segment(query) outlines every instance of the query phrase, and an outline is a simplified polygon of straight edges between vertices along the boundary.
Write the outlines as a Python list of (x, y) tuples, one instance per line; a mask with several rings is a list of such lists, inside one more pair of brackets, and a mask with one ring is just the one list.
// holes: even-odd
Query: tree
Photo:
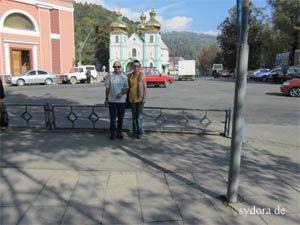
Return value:
[(107, 67), (105, 68), (109, 68), (109, 55), (110, 29), (109, 24), (104, 24), (100, 26), (99, 27), (99, 34), (98, 32), (96, 43), (97, 43), (96, 48), (95, 59), (99, 62), (101, 67), (104, 65)]
[(200, 51), (200, 52), (197, 58), (197, 64), (200, 71), (207, 72), (211, 69), (214, 63), (219, 63), (215, 61), (217, 56), (220, 51), (219, 47), (218, 47), (215, 45), (205, 45)]
[[(93, 4), (84, 3), (84, 4), (75, 2), (74, 5), (75, 36), (76, 56), (76, 60), (78, 63), (78, 49), (80, 45), (85, 39), (90, 31), (93, 30), (85, 45), (82, 52), (82, 64), (95, 64), (95, 60), (99, 66), (105, 65), (108, 69), (109, 51), (109, 38), (110, 24), (116, 20), (116, 16), (114, 12), (106, 9), (99, 5)], [(128, 32), (129, 36), (134, 31), (136, 26), (134, 22), (125, 18), (124, 19), (128, 28)], [(98, 34), (96, 34), (96, 27), (98, 27)]]
[[(230, 9), (228, 17), (219, 25), (219, 29), (221, 30), (221, 34), (218, 35), (217, 40), (222, 50), (223, 56), (223, 62), (224, 66), (230, 69), (234, 69), (236, 65), (236, 59), (238, 43), (237, 40), (237, 14), (236, 5)], [(265, 19), (261, 8), (257, 8), (253, 5), (251, 5), (251, 13), (249, 17), (249, 30), (248, 34), (249, 54), (249, 68), (252, 69), (259, 67), (261, 63), (262, 59), (262, 47), (264, 42), (263, 38), (264, 20)]]
[(272, 14), (272, 18), (274, 26), (274, 29), (287, 45), (287, 49), (286, 50), (290, 52), (290, 64), (292, 65), (294, 62), (294, 53), (296, 49), (300, 49), (300, 0), (268, 0), (269, 5), (271, 6), (273, 10)]
[(272, 68), (275, 67), (276, 59), (276, 54), (280, 53), (285, 52), (285, 42), (279, 34), (278, 36), (278, 32), (275, 31), (268, 21), (264, 26), (263, 29), (262, 36), (263, 40), (262, 49), (262, 53), (261, 58), (264, 63), (264, 67), (268, 68)]

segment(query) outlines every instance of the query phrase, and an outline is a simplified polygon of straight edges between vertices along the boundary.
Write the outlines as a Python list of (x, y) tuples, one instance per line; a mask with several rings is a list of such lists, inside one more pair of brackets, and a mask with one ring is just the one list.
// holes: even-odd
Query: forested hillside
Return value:
[[(78, 50), (80, 45), (84, 42), (90, 31), (91, 31), (89, 38), (87, 40), (82, 52), (82, 64), (95, 64), (99, 67), (103, 65), (108, 66), (109, 54), (109, 41), (110, 23), (116, 19), (114, 12), (106, 9), (99, 5), (91, 4), (74, 3), (75, 36), (76, 54), (76, 60), (78, 63)], [(216, 37), (214, 36), (197, 33), (187, 32), (169, 32), (165, 33), (162, 33), (162, 38), (170, 50), (170, 56), (180, 56), (189, 59), (195, 59), (201, 48), (205, 44), (212, 44), (216, 43)], [(133, 33), (137, 24), (125, 17), (122, 19), (127, 23), (129, 35)], [(98, 25), (98, 35), (96, 31)]]
[(170, 50), (170, 56), (180, 56), (186, 59), (196, 59), (197, 56), (204, 45), (209, 45), (216, 44), (216, 36), (209, 35), (200, 33), (186, 32), (168, 32), (162, 34), (162, 38)]

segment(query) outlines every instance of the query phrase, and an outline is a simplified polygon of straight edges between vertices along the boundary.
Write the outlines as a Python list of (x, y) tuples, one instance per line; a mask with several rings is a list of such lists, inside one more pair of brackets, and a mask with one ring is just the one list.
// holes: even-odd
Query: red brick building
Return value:
[(74, 33), (73, 0), (0, 0), (0, 75), (18, 75), (25, 71), (32, 69), (41, 69), (58, 74), (62, 73), (69, 72), (73, 65), (75, 55), (74, 51)]

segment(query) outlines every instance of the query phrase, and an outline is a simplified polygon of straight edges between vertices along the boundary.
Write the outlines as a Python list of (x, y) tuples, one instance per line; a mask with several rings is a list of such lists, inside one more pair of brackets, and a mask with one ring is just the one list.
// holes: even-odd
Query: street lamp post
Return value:
[[(235, 85), (234, 109), (233, 116), (233, 125), (231, 145), (231, 152), (229, 173), (228, 180), (227, 197), (227, 201), (231, 203), (237, 202), (238, 191), (239, 175), (241, 159), (242, 147), (243, 131), (243, 127), (245, 111), (245, 101), (247, 81), (248, 57), (249, 57), (248, 34), (248, 26), (249, 8), (250, 0), (242, 0), (242, 14), (240, 39), (238, 47), (237, 62), (237, 73)], [(236, 7), (239, 9), (239, 6)]]

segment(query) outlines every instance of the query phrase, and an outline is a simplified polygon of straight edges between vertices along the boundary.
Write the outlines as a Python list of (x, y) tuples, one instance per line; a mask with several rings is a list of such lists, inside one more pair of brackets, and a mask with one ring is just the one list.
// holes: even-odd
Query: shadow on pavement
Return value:
[[(1, 133), (1, 181), (1, 223), (6, 224), (44, 224), (48, 223), (57, 224), (96, 224), (103, 223), (126, 224), (140, 224), (148, 222), (189, 220), (197, 224), (203, 223), (207, 217), (214, 219), (216, 224), (224, 224), (224, 218), (233, 214), (226, 212), (231, 209), (223, 205), (217, 197), (226, 194), (227, 180), (230, 152), (230, 140), (219, 137), (188, 135), (148, 134), (141, 140), (132, 140), (128, 137), (124, 140), (109, 141), (108, 135), (96, 133), (35, 132), (9, 130)], [(279, 204), (291, 211), (295, 210), (295, 201), (299, 195), (299, 163), (296, 158), (297, 150), (274, 150), (263, 147), (254, 147), (245, 145), (241, 171), (240, 186), (240, 196), (242, 207), (274, 208)], [(239, 219), (231, 216), (228, 224), (237, 224)], [(293, 216), (289, 218), (290, 224), (298, 222)], [(50, 101), (52, 99), (33, 99), (37, 102)], [(237, 217), (239, 208), (234, 208)], [(67, 104), (72, 103), (65, 100), (60, 100)]]
[(289, 97), (284, 94), (279, 92), (279, 91), (277, 92), (267, 92), (266, 95), (278, 96), (283, 97)]

